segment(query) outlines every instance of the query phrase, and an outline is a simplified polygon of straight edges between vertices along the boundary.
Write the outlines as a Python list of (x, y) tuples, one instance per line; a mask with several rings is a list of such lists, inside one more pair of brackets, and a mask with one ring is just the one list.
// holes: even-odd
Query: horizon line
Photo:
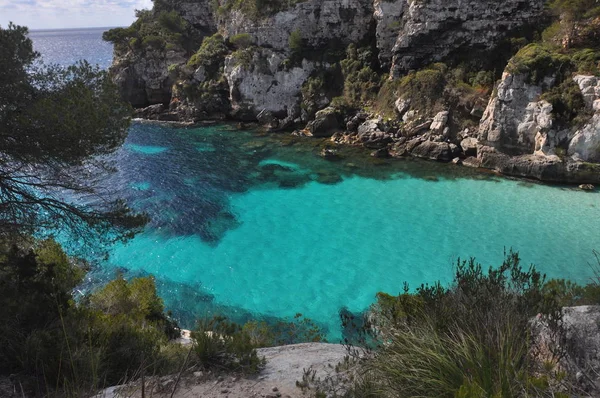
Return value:
[(93, 29), (111, 29), (121, 27), (127, 27), (125, 26), (88, 26), (86, 27), (80, 27), (58, 28), (37, 28), (33, 29), (28, 27), (29, 32), (51, 31), (65, 30), (72, 30)]

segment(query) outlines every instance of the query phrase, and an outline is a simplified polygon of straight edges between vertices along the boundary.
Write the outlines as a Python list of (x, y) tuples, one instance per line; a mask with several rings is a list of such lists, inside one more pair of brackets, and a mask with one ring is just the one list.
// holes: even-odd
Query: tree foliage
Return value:
[(118, 92), (106, 73), (84, 61), (66, 68), (54, 65), (46, 66), (39, 62), (39, 54), (34, 52), (26, 28), (11, 24), (5, 29), (0, 28), (0, 62), (3, 72), (0, 76), (0, 235), (20, 233), (30, 234), (43, 227), (56, 229), (65, 228), (80, 235), (91, 228), (105, 235), (111, 229), (114, 237), (123, 237), (143, 224), (143, 217), (132, 216), (125, 203), (109, 196), (107, 191), (98, 188), (99, 178), (111, 168), (106, 157), (120, 147), (126, 138), (131, 112), (130, 106), (119, 100)]

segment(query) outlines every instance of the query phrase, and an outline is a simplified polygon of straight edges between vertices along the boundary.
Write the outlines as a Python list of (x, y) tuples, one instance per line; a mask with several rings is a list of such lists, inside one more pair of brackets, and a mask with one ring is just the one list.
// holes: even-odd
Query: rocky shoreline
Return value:
[[(537, 25), (549, 26), (553, 18), (544, 7), (544, 0), (472, 1), (340, 0), (279, 2), (264, 11), (236, 7), (229, 1), (188, 0), (184, 1), (165, 0), (144, 15), (129, 30), (115, 33), (115, 58), (111, 72), (124, 98), (137, 108), (136, 115), (144, 119), (193, 123), (205, 120), (257, 123), (267, 130), (329, 139), (322, 154), (333, 157), (336, 145), (362, 145), (378, 157), (398, 157), (409, 156), (488, 169), (505, 175), (568, 184), (600, 184), (600, 56), (593, 55), (582, 68), (577, 54), (597, 46), (596, 37), (584, 29), (584, 25), (600, 26), (600, 16), (581, 21), (568, 39), (585, 48), (574, 55), (563, 49), (555, 53), (531, 40)], [(170, 42), (162, 21), (167, 14), (179, 19), (178, 37), (188, 39)], [(155, 29), (163, 44), (139, 36), (145, 30)], [(566, 23), (562, 15), (554, 24)]]

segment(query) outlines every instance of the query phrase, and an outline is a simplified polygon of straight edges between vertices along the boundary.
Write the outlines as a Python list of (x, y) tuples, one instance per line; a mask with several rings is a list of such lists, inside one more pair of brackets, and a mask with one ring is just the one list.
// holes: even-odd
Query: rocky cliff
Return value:
[[(295, 135), (332, 136), (332, 143), (360, 145), (376, 150), (375, 156), (414, 156), (490, 168), (503, 173), (552, 181), (600, 182), (595, 163), (600, 161), (599, 68), (599, 42), (586, 26), (598, 26), (597, 15), (558, 8), (553, 0), (548, 8), (544, 0), (308, 0), (194, 1), (162, 0), (140, 17), (134, 25), (115, 36), (115, 61), (111, 70), (124, 97), (137, 107), (156, 105), (140, 115), (166, 120), (228, 119), (258, 122), (270, 129), (296, 129)], [(578, 43), (574, 49), (564, 43)]]

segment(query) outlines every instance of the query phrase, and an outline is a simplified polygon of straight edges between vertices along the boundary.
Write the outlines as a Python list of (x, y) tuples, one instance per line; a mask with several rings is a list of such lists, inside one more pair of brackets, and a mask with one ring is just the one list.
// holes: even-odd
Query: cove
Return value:
[(219, 126), (192, 128), (177, 128), (138, 123), (132, 126), (127, 143), (114, 157), (120, 171), (107, 181), (137, 209), (148, 213), (152, 219), (145, 231), (129, 242), (108, 248), (111, 256), (101, 262), (93, 277), (99, 280), (110, 278), (118, 268), (131, 276), (153, 274), (167, 306), (185, 327), (191, 327), (193, 318), (222, 313), (241, 320), (253, 316), (269, 318), (291, 317), (300, 312), (325, 327), (332, 342), (340, 336), (338, 313), (343, 307), (355, 312), (364, 310), (373, 302), (376, 292), (400, 293), (404, 280), (414, 288), (423, 283), (451, 280), (456, 259), (473, 256), (485, 266), (500, 264), (505, 247), (519, 251), (525, 265), (532, 263), (549, 277), (568, 278), (585, 284), (592, 275), (593, 249), (600, 249), (598, 194), (579, 191), (570, 187), (550, 186), (506, 179), (462, 167), (412, 160), (379, 160), (351, 148), (341, 149), (342, 160), (330, 163), (319, 156), (322, 141), (266, 135)]

